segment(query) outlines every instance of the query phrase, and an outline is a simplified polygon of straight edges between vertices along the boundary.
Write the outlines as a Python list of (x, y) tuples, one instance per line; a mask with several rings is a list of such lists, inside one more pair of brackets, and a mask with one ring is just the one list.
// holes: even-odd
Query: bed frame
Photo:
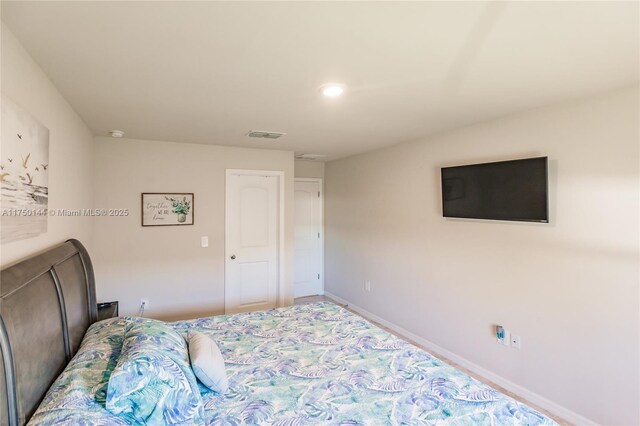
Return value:
[(2, 363), (0, 370), (0, 425), (21, 426), (27, 423), (38, 407), (50, 387), (77, 351), (88, 327), (97, 320), (97, 310), (93, 267), (87, 251), (78, 240), (68, 241), (1, 271), (0, 276), (0, 359)]

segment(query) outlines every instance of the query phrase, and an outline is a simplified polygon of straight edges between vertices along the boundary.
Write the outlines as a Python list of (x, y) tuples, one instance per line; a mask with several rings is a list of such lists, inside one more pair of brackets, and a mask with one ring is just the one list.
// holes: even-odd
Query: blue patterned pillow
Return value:
[(154, 424), (193, 424), (202, 422), (203, 409), (202, 402), (196, 379), (190, 367), (187, 344), (179, 334), (161, 321), (130, 317), (127, 321), (124, 332), (123, 346), (119, 360), (109, 379), (106, 403), (106, 408), (113, 413), (141, 423)]

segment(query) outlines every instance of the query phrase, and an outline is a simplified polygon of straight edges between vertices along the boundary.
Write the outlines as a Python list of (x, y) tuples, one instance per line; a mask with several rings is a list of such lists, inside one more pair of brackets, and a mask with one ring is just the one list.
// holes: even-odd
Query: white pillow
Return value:
[(224, 360), (218, 347), (214, 341), (203, 333), (192, 331), (189, 334), (188, 350), (192, 369), (197, 378), (207, 387), (212, 390), (224, 394), (228, 388), (228, 381), (225, 370)]

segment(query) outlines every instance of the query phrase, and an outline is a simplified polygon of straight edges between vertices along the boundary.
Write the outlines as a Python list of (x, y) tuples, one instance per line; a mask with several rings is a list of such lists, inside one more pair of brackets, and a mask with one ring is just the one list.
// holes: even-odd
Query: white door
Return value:
[(225, 269), (225, 313), (231, 313), (276, 308), (278, 292), (279, 272), (278, 264), (280, 209), (279, 192), (281, 176), (268, 172), (228, 171), (226, 186), (226, 215), (225, 250), (226, 254)]
[(322, 198), (321, 179), (296, 179), (294, 199), (295, 206), (294, 221), (294, 247), (295, 251), (294, 262), (294, 297), (324, 294), (323, 276), (322, 211)]

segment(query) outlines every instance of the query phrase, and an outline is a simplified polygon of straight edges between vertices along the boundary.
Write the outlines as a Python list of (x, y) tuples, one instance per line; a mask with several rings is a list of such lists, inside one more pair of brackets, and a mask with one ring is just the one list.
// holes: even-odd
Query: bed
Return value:
[[(215, 425), (266, 424), (279, 425), (334, 424), (338, 425), (429, 424), (472, 425), (485, 424), (551, 425), (556, 423), (546, 416), (474, 379), (416, 347), (384, 331), (360, 317), (335, 304), (324, 302), (265, 311), (212, 317), (168, 323), (170, 327), (185, 337), (194, 329), (210, 336), (217, 342), (224, 357), (230, 388), (223, 394), (216, 393), (199, 384), (204, 411), (204, 423)], [(30, 418), (30, 424), (40, 425), (67, 424), (108, 425), (131, 424), (128, 419), (111, 414), (104, 406), (110, 375), (120, 354), (125, 325), (134, 319), (124, 317), (95, 322), (87, 306), (87, 329), (81, 344), (75, 347), (78, 338), (69, 336), (69, 354), (74, 354), (69, 363), (63, 365), (29, 412), (19, 400), (14, 419), (5, 420), (10, 424), (23, 424)], [(19, 383), (23, 374), (13, 372), (16, 389), (11, 390), (11, 380), (5, 382), (4, 402), (11, 412), (11, 393), (24, 393)], [(85, 257), (83, 270), (76, 270), (88, 289), (93, 279), (86, 279), (89, 260)], [(84, 294), (85, 305), (96, 301), (90, 288)], [(20, 363), (14, 355), (13, 363)]]

